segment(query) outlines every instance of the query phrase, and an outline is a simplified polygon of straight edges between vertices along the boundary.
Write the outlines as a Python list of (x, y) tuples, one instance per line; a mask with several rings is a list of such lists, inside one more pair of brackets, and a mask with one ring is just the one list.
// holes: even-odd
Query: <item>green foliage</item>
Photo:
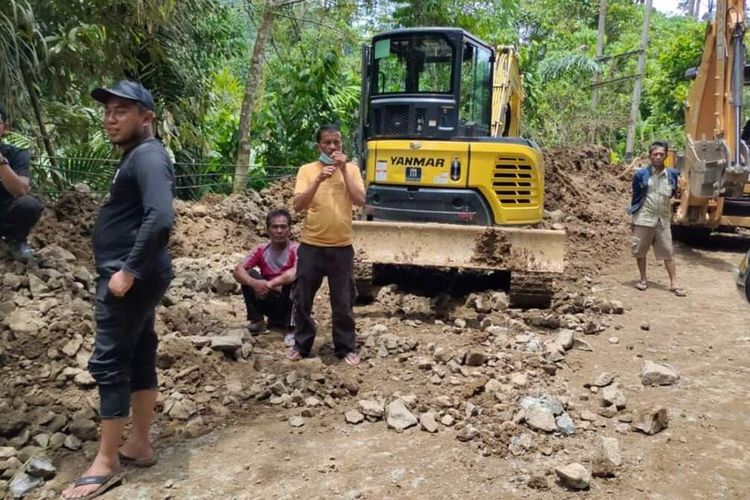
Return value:
[(582, 54), (569, 54), (554, 58), (547, 58), (542, 61), (539, 66), (539, 71), (544, 82), (548, 82), (562, 77), (563, 76), (590, 77), (600, 70), (601, 66), (595, 59)]
[(649, 52), (651, 69), (645, 82), (645, 95), (644, 102), (647, 112), (647, 119), (654, 123), (680, 124), (683, 118), (683, 105), (687, 97), (690, 81), (685, 78), (685, 72), (688, 68), (698, 66), (700, 59), (705, 25), (688, 18), (678, 18), (668, 23), (658, 22), (663, 39)]
[[(634, 80), (626, 78), (636, 73), (637, 52), (620, 58), (620, 55), (638, 50), (643, 19), (643, 7), (627, 0), (610, 0), (608, 4), (604, 56), (613, 56), (601, 62), (595, 61), (596, 31), (598, 20), (598, 2), (577, 2), (573, 0), (530, 0), (524, 2), (516, 25), (523, 38), (520, 53), (526, 93), (524, 132), (545, 146), (572, 146), (593, 142), (604, 144), (620, 154), (624, 153), (626, 130)], [(682, 129), (682, 108), (690, 84), (683, 77), (685, 71), (696, 64), (702, 46), (705, 24), (686, 17), (667, 17), (656, 11), (652, 16), (638, 132), (637, 149), (656, 138), (664, 138), (678, 145), (684, 141)], [(598, 108), (591, 109), (593, 73), (598, 70), (602, 81), (617, 81), (599, 88)]]
[(452, 0), (410, 0), (405, 2), (394, 2), (393, 20), (396, 26), (403, 27), (435, 26), (460, 27), (491, 43), (500, 44), (511, 44), (518, 39), (518, 34), (512, 31), (512, 21), (518, 13), (521, 2), (517, 0), (491, 0), (487, 1), (473, 0), (456, 1)]
[(32, 7), (26, 0), (5, 0), (0, 6), (0, 72), (0, 101), (4, 102), (10, 114), (15, 114), (25, 107), (26, 101), (16, 93), (4, 95), (3, 89), (23, 89), (26, 85), (27, 81), (40, 70), (47, 57), (47, 44), (43, 34), (40, 30)]
[[(5, 140), (20, 141), (34, 149), (40, 164), (39, 180), (56, 189), (84, 179), (98, 189), (106, 189), (112, 160), (117, 157), (100, 131), (101, 109), (88, 95), (93, 88), (126, 77), (140, 80), (153, 91), (158, 104), (157, 131), (176, 156), (180, 195), (194, 197), (210, 191), (225, 192), (231, 184), (241, 106), (260, 9), (261, 0), (3, 0), (0, 4), (0, 96), (14, 116), (17, 134)], [(574, 146), (594, 142), (610, 147), (617, 158), (623, 154), (633, 84), (637, 55), (617, 56), (638, 49), (644, 6), (631, 0), (608, 0), (605, 61), (596, 61), (596, 35), (599, 2), (574, 0), (493, 0), (319, 1), (305, 0), (277, 10), (253, 117), (251, 185), (259, 186), (317, 157), (313, 135), (320, 124), (334, 121), (342, 127), (347, 152), (354, 156), (360, 86), (360, 47), (376, 32), (399, 27), (428, 26), (458, 26), (493, 44), (514, 44), (518, 49), (525, 93), (522, 132), (544, 146)], [(653, 14), (638, 132), (638, 148), (658, 137), (679, 145), (683, 140), (683, 105), (689, 86), (683, 73), (698, 62), (706, 25), (691, 18)], [(41, 154), (41, 132), (32, 111), (30, 93), (36, 93), (43, 108), (45, 125), (57, 156), (71, 158), (55, 166)], [(602, 80), (622, 80), (600, 88), (597, 108), (591, 108), (592, 84), (596, 71)]]
[(283, 58), (276, 58), (268, 62), (267, 74), (274, 76), (266, 80), (266, 91), (258, 105), (254, 127), (258, 132), (258, 161), (266, 165), (279, 166), (298, 166), (317, 157), (315, 146), (315, 132), (320, 125), (331, 122), (339, 125), (346, 142), (345, 147), (351, 154), (357, 122), (356, 117), (359, 99), (358, 73), (343, 67), (342, 54), (333, 48), (316, 48), (298, 46), (285, 54)]

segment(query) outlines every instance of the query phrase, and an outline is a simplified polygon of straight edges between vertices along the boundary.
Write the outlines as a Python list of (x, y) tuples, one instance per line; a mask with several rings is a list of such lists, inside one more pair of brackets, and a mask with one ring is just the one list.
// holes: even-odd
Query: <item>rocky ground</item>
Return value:
[[(264, 212), (290, 203), (292, 180), (286, 180), (262, 192), (176, 204), (177, 222), (171, 244), (177, 277), (158, 312), (160, 393), (155, 434), (163, 463), (109, 494), (109, 498), (201, 498), (392, 497), (447, 498), (491, 490), (497, 496), (562, 496), (567, 491), (588, 490), (598, 494), (653, 492), (651, 462), (666, 471), (674, 469), (657, 460), (665, 446), (688, 453), (696, 438), (685, 425), (694, 416), (685, 399), (696, 385), (691, 357), (702, 357), (706, 348), (693, 325), (711, 324), (710, 316), (697, 313), (698, 296), (680, 300), (659, 290), (657, 314), (643, 314), (652, 304), (632, 290), (630, 262), (623, 253), (627, 238), (627, 182), (621, 181), (605, 150), (548, 151), (546, 227), (564, 227), (569, 234), (566, 271), (551, 310), (512, 310), (502, 290), (479, 291), (459, 297), (436, 293), (412, 294), (413, 287), (391, 285), (381, 289), (372, 303), (357, 306), (360, 352), (365, 363), (354, 369), (336, 361), (329, 344), (330, 319), (325, 291), (317, 297), (318, 357), (295, 364), (284, 361), (281, 334), (250, 338), (245, 331), (242, 304), (230, 268), (261, 237)], [(93, 343), (93, 271), (88, 240), (99, 201), (84, 192), (72, 192), (48, 209), (32, 243), (40, 249), (40, 265), (27, 267), (0, 260), (0, 489), (7, 489), (30, 456), (49, 458), (61, 473), (29, 493), (30, 498), (53, 498), (95, 452), (97, 397), (85, 365)], [(726, 275), (735, 254), (700, 256), (702, 260), (721, 262)], [(727, 498), (743, 490), (730, 477), (721, 493)], [(706, 264), (683, 254), (681, 268)], [(691, 278), (712, 280), (714, 268), (701, 271)], [(720, 290), (732, 289), (731, 280), (722, 274)], [(725, 330), (738, 329), (736, 313)], [(681, 435), (669, 434), (676, 419)], [(681, 341), (695, 351), (681, 353)], [(716, 301), (730, 300), (717, 292)]]

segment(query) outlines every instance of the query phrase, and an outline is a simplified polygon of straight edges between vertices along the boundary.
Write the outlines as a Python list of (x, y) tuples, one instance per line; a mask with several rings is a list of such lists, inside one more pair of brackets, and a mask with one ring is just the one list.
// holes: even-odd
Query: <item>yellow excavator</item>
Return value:
[(544, 169), (541, 151), (534, 142), (520, 137), (522, 81), (514, 48), (490, 46), (460, 28), (401, 28), (376, 35), (369, 46), (363, 47), (362, 94), (360, 109), (360, 136), (367, 195), (363, 219), (354, 223), (355, 248), (361, 261), (377, 264), (510, 272), (511, 301), (528, 305), (549, 306), (552, 278), (564, 270), (565, 231), (534, 228), (543, 219)]
[(745, 124), (743, 133), (743, 89), (748, 81), (745, 57), (745, 0), (717, 0), (714, 17), (708, 24), (700, 65), (688, 71), (687, 77), (694, 79), (688, 94), (685, 110), (686, 144), (684, 154), (677, 162), (687, 186), (676, 204), (673, 228), (690, 236), (706, 236), (712, 231), (725, 228), (750, 227), (750, 185), (748, 181), (748, 147), (745, 141), (750, 140), (750, 128)]

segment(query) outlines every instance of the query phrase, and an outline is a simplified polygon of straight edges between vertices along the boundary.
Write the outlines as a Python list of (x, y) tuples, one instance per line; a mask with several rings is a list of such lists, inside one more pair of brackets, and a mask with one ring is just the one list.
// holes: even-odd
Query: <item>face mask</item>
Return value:
[(319, 161), (325, 165), (332, 165), (334, 162), (332, 158), (325, 154), (326, 153), (321, 152), (319, 159)]

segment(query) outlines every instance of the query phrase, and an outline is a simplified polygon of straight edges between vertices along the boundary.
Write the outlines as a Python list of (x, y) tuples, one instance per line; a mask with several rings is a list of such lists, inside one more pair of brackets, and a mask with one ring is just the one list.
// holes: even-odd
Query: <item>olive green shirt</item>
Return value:
[(660, 173), (651, 175), (648, 181), (647, 192), (646, 197), (642, 206), (633, 216), (633, 224), (641, 226), (654, 227), (659, 223), (665, 228), (670, 227), (671, 213), (671, 208), (670, 204), (673, 188), (670, 184), (666, 168), (664, 168)]

